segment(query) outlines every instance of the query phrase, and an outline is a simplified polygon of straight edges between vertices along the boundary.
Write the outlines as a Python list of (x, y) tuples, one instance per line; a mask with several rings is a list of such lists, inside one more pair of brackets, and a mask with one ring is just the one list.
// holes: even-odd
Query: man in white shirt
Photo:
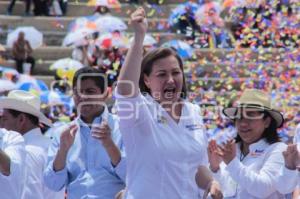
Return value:
[(23, 166), (25, 160), (26, 153), (24, 145), (24, 141), (22, 137), (17, 133), (12, 131), (8, 131), (0, 127), (0, 179), (1, 195), (1, 199), (20, 199), (23, 190), (24, 184), (25, 174)]
[(44, 116), (40, 111), (40, 99), (34, 95), (28, 92), (19, 90), (10, 91), (7, 97), (0, 100), (0, 106), (3, 110), (2, 121), (3, 128), (19, 132), (23, 136), (25, 143), (25, 148), (27, 153), (26, 160), (26, 169), (25, 186), (21, 196), (17, 199), (44, 199), (48, 198), (55, 199), (63, 199), (64, 195), (63, 191), (59, 193), (51, 191), (44, 185), (43, 178), (43, 171), (46, 165), (48, 147), (51, 140), (43, 136), (39, 124), (42, 123), (51, 127), (51, 121)]

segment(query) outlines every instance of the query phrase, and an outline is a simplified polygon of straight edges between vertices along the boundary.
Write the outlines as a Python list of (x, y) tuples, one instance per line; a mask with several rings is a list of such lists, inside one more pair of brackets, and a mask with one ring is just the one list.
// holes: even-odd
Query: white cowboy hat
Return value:
[(26, 91), (20, 90), (14, 90), (9, 92), (7, 97), (0, 99), (0, 109), (10, 109), (30, 114), (37, 117), (38, 118), (40, 123), (46, 124), (48, 126), (52, 126), (52, 124), (50, 120), (40, 111), (40, 105), (41, 103), (39, 98), (31, 93)]
[(234, 107), (228, 107), (223, 109), (223, 114), (229, 118), (233, 120), (235, 119), (238, 114), (238, 109), (243, 108), (259, 109), (260, 110), (267, 111), (270, 115), (276, 122), (277, 126), (277, 128), (281, 127), (283, 125), (284, 121), (283, 115), (278, 111), (273, 108), (272, 109), (271, 97), (263, 91), (255, 89), (246, 89), (243, 93), (238, 102), (237, 103), (238, 105)]

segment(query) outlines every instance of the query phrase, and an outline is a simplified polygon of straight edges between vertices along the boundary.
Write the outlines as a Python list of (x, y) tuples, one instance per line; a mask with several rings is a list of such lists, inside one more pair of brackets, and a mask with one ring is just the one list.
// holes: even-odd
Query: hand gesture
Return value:
[(295, 170), (300, 162), (300, 155), (298, 150), (297, 149), (297, 145), (295, 144), (290, 144), (292, 145), (288, 145), (287, 149), (283, 153), (283, 155), (285, 163), (286, 168), (290, 169), (291, 170)]
[(208, 157), (210, 165), (210, 169), (214, 172), (217, 172), (219, 170), (219, 166), (222, 161), (222, 159), (219, 154), (220, 152), (220, 151), (217, 145), (215, 140), (211, 140), (209, 143), (207, 151), (208, 153)]
[(146, 15), (145, 10), (141, 7), (140, 7), (131, 14), (130, 23), (132, 26), (136, 34), (138, 34), (145, 35), (147, 31), (148, 24), (146, 18), (145, 19)]
[(75, 136), (77, 132), (78, 128), (79, 127), (75, 124), (71, 124), (70, 126), (63, 131), (60, 137), (60, 149), (66, 152), (68, 151), (74, 142)]
[(91, 135), (96, 139), (100, 140), (102, 144), (105, 148), (112, 146), (114, 144), (111, 137), (111, 130), (107, 122), (108, 121), (103, 120), (100, 125), (93, 125), (91, 131)]
[(220, 155), (225, 163), (228, 164), (236, 157), (236, 144), (234, 139), (230, 140), (226, 143), (226, 144), (222, 146), (218, 146), (221, 151)]

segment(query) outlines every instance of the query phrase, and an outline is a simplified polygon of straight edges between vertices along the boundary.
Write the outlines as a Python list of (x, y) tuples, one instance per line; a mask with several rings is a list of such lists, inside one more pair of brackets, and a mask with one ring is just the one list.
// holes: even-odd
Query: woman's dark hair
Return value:
[(107, 77), (104, 71), (100, 69), (91, 67), (84, 67), (78, 70), (77, 70), (73, 78), (72, 84), (72, 88), (76, 87), (79, 80), (80, 81), (81, 81), (89, 79), (93, 80), (98, 88), (103, 92), (107, 89)]
[(13, 117), (17, 117), (21, 114), (24, 114), (31, 122), (33, 124), (37, 126), (39, 125), (39, 121), (38, 117), (35, 116), (30, 114), (15, 110), (11, 109), (7, 109), (7, 110)]
[(160, 59), (165, 58), (170, 56), (174, 56), (178, 61), (181, 70), (183, 75), (183, 84), (181, 94), (180, 96), (185, 99), (187, 95), (187, 89), (184, 75), (183, 62), (179, 55), (178, 55), (176, 51), (171, 48), (165, 48), (161, 47), (155, 49), (148, 52), (147, 52), (142, 61), (141, 68), (141, 72), (139, 81), (139, 85), (141, 93), (147, 93), (151, 95), (150, 89), (145, 85), (144, 79), (144, 75), (145, 75), (149, 76), (152, 71), (153, 65), (154, 62)]
[[(264, 120), (268, 118), (266, 117), (270, 117), (271, 121), (269, 126), (264, 131), (261, 137), (265, 139), (267, 143), (272, 144), (281, 141), (277, 131), (277, 123), (275, 119), (266, 111), (263, 111), (264, 115), (263, 118)], [(242, 142), (242, 140), (240, 136), (238, 134), (235, 139), (237, 143), (238, 142)]]

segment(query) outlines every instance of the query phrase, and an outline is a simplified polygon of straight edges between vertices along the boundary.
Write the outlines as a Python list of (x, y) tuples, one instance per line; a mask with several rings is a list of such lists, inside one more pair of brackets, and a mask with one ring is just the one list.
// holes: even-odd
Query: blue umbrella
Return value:
[(162, 43), (162, 47), (170, 47), (174, 48), (177, 52), (183, 59), (190, 58), (193, 56), (194, 50), (189, 44), (183, 41), (179, 40), (171, 40), (167, 42), (163, 44)]
[(71, 115), (73, 109), (74, 103), (72, 103), (72, 99), (71, 96), (66, 95), (58, 91), (50, 90), (52, 91), (45, 91), (40, 94), (41, 105), (46, 106), (51, 107), (51, 113), (53, 117), (53, 112), (55, 108), (55, 107), (59, 105), (64, 107), (64, 111), (63, 114), (66, 115)]
[(178, 20), (182, 15), (186, 13), (189, 8), (194, 15), (199, 7), (198, 4), (191, 2), (187, 2), (182, 4), (181, 4), (172, 10), (171, 15), (169, 17), (168, 22), (170, 26), (171, 26), (175, 25), (178, 21)]
[[(35, 79), (31, 77), (26, 77), (23, 79), (19, 80), (19, 82), (17, 84), (18, 89), (20, 90), (31, 91), (33, 90), (39, 92), (50, 90), (44, 81)], [(24, 76), (23, 74), (22, 76)]]

